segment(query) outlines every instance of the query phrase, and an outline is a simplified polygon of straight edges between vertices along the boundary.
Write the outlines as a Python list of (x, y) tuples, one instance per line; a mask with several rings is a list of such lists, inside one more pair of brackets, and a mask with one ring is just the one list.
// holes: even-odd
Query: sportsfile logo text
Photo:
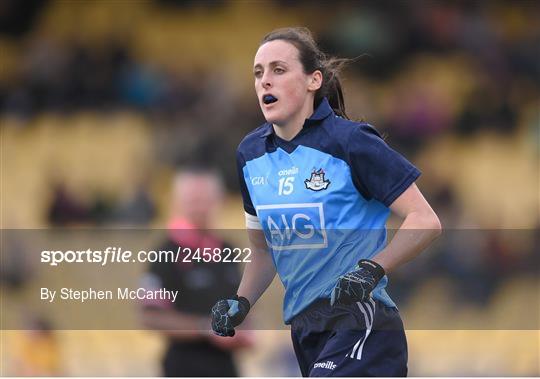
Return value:
[(297, 204), (278, 204), (257, 206), (257, 213), (269, 244), (272, 249), (277, 250), (312, 249), (323, 248), (327, 247), (327, 238), (325, 227), (324, 213), (322, 203), (301, 203)]
[(208, 247), (192, 248), (179, 246), (176, 251), (168, 250), (149, 251), (141, 250), (135, 254), (129, 250), (125, 250), (120, 247), (108, 247), (104, 250), (94, 250), (90, 249), (82, 250), (45, 250), (41, 252), (40, 262), (52, 266), (57, 266), (63, 263), (94, 263), (103, 266), (110, 263), (180, 263), (178, 262), (187, 263), (197, 262), (210, 263), (245, 263), (250, 262), (251, 248)]

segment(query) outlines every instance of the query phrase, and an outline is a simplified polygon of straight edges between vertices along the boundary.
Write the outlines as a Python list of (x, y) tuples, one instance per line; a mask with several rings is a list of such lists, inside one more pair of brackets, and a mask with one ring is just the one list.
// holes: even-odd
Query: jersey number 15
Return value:
[(283, 195), (290, 195), (293, 191), (294, 190), (293, 183), (295, 178), (293, 177), (287, 177), (285, 178), (280, 178), (279, 181), (279, 188), (278, 193), (280, 196)]

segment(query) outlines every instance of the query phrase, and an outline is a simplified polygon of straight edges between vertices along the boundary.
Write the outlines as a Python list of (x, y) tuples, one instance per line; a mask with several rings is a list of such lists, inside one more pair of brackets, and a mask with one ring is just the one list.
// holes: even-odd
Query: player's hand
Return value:
[(375, 288), (380, 280), (384, 277), (385, 273), (384, 269), (378, 263), (365, 259), (361, 259), (355, 269), (355, 270), (341, 276), (338, 280), (331, 294), (331, 306), (338, 305), (348, 305), (354, 302), (359, 302), (367, 301), (370, 297), (372, 292)]
[(212, 329), (216, 335), (223, 336), (227, 336), (231, 337), (235, 335), (234, 327), (238, 326), (246, 317), (250, 309), (250, 302), (244, 297), (238, 297), (237, 295), (232, 299), (224, 300), (220, 300), (212, 307)]

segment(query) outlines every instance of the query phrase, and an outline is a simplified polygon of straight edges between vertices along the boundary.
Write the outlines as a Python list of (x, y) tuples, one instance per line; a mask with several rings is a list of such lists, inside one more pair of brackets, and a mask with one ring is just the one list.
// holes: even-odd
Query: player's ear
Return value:
[(320, 70), (316, 70), (311, 74), (309, 75), (308, 84), (308, 90), (311, 91), (316, 91), (321, 88), (323, 78), (322, 73)]

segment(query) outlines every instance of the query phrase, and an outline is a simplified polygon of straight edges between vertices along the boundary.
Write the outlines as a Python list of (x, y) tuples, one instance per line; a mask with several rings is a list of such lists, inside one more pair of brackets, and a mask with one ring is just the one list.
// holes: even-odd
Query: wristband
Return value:
[(377, 263), (371, 260), (366, 259), (362, 259), (357, 262), (359, 263), (358, 264), (359, 268), (363, 268), (369, 271), (373, 274), (377, 281), (381, 280), (385, 275), (385, 271), (383, 267)]
[(248, 313), (251, 307), (250, 303), (248, 299), (242, 296), (238, 296), (237, 293), (234, 298), (236, 300), (245, 307), (246, 311), (246, 315)]

